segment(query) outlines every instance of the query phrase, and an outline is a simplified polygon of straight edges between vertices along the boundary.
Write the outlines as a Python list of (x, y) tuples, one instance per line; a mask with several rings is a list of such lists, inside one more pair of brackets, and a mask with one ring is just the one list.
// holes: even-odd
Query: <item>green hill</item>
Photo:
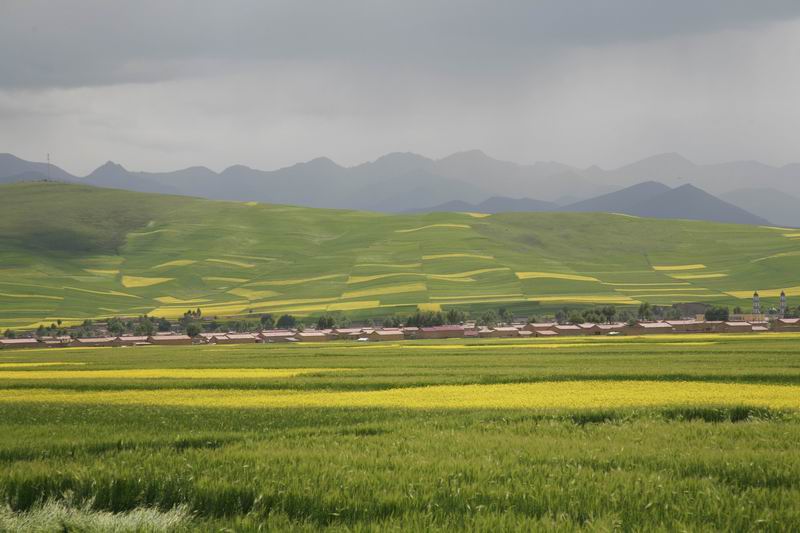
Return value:
[(767, 305), (775, 305), (781, 288), (791, 296), (800, 296), (800, 231), (780, 228), (648, 219), (612, 214), (572, 213), (511, 213), (488, 216), (463, 213), (398, 215), (214, 201), (41, 182), (0, 186), (0, 327), (27, 327), (60, 319), (68, 322), (107, 316), (149, 314), (172, 317), (199, 306), (205, 315), (228, 316), (268, 312), (313, 316), (329, 310), (364, 317), (413, 311), (417, 306), (472, 309), (503, 306), (533, 314), (569, 305), (701, 302), (748, 306), (753, 289), (759, 289)]

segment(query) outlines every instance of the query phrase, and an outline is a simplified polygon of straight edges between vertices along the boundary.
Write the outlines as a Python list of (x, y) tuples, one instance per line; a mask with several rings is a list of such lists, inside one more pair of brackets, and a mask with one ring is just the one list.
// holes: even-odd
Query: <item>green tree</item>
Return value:
[(191, 323), (187, 325), (186, 330), (186, 334), (191, 337), (196, 337), (201, 331), (201, 330), (200, 326), (196, 323)]
[(283, 314), (285, 315), (280, 316), (276, 324), (277, 328), (282, 329), (290, 329), (295, 327), (297, 323), (296, 319), (293, 315), (287, 314)]
[(728, 307), (724, 306), (712, 306), (705, 311), (705, 320), (710, 321), (725, 321), (729, 320), (730, 313)]
[(406, 321), (406, 325), (416, 327), (427, 327), (444, 325), (445, 321), (445, 317), (442, 312), (434, 311), (418, 311), (408, 317)]
[(336, 321), (334, 317), (330, 314), (326, 314), (319, 317), (317, 322), (317, 326), (316, 326), (318, 330), (327, 329), (333, 329), (336, 325)]
[(383, 327), (392, 328), (401, 327), (403, 324), (402, 318), (397, 315), (386, 317), (382, 322)]
[(118, 317), (113, 317), (108, 320), (107, 324), (107, 328), (109, 332), (116, 336), (122, 335), (125, 331), (126, 327), (124, 321)]
[(467, 317), (466, 313), (456, 308), (452, 308), (447, 310), (445, 314), (445, 324), (460, 324), (464, 322)]
[(641, 320), (648, 320), (652, 319), (653, 315), (652, 308), (648, 302), (644, 302), (640, 304), (638, 311), (638, 318)]
[(479, 318), (477, 322), (478, 325), (488, 327), (492, 327), (496, 326), (498, 322), (498, 316), (494, 311), (490, 310), (483, 313)]
[(17, 335), (15, 331), (10, 329), (6, 329), (4, 333), (4, 337), (6, 338), (13, 339), (17, 337)]
[(617, 314), (617, 309), (613, 306), (604, 306), (601, 310), (601, 314), (603, 315), (605, 322), (609, 323), (612, 322)]
[(275, 328), (275, 322), (273, 316), (270, 314), (262, 314), (260, 317), (260, 322), (262, 329), (270, 330)]

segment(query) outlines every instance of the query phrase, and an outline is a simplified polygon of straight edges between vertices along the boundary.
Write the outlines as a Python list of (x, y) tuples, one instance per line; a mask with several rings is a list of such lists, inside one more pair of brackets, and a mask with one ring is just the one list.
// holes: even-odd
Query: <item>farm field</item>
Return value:
[(512, 213), (484, 216), (468, 213), (397, 215), (204, 200), (53, 183), (27, 183), (0, 186), (0, 328), (24, 329), (61, 320), (68, 326), (86, 319), (147, 314), (175, 319), (189, 309), (201, 308), (205, 316), (223, 317), (267, 313), (312, 317), (337, 310), (357, 319), (454, 307), (475, 312), (504, 305), (520, 316), (550, 313), (565, 306), (664, 304), (696, 302), (748, 307), (754, 288), (760, 291), (765, 309), (775, 305), (782, 288), (791, 299), (800, 296), (800, 243), (797, 231), (781, 228), (649, 219), (609, 214), (577, 213)]
[(462, 529), (485, 531), (577, 530), (725, 530), (792, 531), (800, 528), (800, 334), (724, 335), (654, 337), (421, 341), (365, 343), (11, 350), (0, 352), (0, 530), (25, 530), (44, 524), (54, 530), (130, 528), (173, 530), (266, 530), (428, 531)]

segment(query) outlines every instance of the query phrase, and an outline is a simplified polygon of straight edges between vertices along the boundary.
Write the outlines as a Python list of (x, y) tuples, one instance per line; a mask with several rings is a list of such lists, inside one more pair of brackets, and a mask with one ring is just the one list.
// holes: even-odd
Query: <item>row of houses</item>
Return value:
[(292, 342), (323, 342), (339, 340), (364, 341), (395, 341), (419, 339), (549, 337), (607, 335), (637, 335), (691, 333), (754, 333), (771, 331), (800, 332), (800, 318), (780, 318), (770, 323), (764, 322), (685, 320), (643, 321), (633, 324), (621, 323), (599, 324), (594, 323), (574, 324), (560, 324), (553, 322), (521, 324), (493, 327), (478, 327), (473, 324), (425, 327), (379, 328), (339, 328), (320, 330), (268, 330), (251, 333), (202, 333), (193, 338), (186, 335), (171, 333), (146, 336), (111, 336), (91, 338), (51, 337), (39, 338), (0, 339), (0, 348), (77, 347), (137, 346), (146, 345), (236, 344)]
[(83, 338), (73, 338), (68, 336), (56, 337), (28, 338), (0, 339), (0, 349), (5, 348), (78, 347), (99, 347), (122, 346), (155, 345), (189, 345), (193, 344), (193, 339), (187, 335), (168, 333), (156, 335), (144, 336), (110, 336)]

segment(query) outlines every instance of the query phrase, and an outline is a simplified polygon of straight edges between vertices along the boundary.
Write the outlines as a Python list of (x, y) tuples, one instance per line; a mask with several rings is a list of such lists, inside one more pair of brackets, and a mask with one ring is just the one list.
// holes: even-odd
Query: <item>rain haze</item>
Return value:
[(109, 158), (135, 170), (157, 171), (203, 164), (217, 171), (235, 163), (268, 170), (325, 155), (344, 165), (354, 165), (393, 151), (411, 151), (435, 158), (475, 147), (497, 158), (523, 163), (554, 160), (578, 166), (614, 167), (657, 153), (675, 151), (699, 163), (756, 159), (776, 166), (799, 160), (795, 135), (800, 127), (800, 18), (800, 4), (793, 1), (715, 1), (503, 2), (357, 2), (139, 1), (135, 2), (6, 0), (0, 6), (0, 150), (40, 162), (48, 151), (62, 168), (83, 176)]

